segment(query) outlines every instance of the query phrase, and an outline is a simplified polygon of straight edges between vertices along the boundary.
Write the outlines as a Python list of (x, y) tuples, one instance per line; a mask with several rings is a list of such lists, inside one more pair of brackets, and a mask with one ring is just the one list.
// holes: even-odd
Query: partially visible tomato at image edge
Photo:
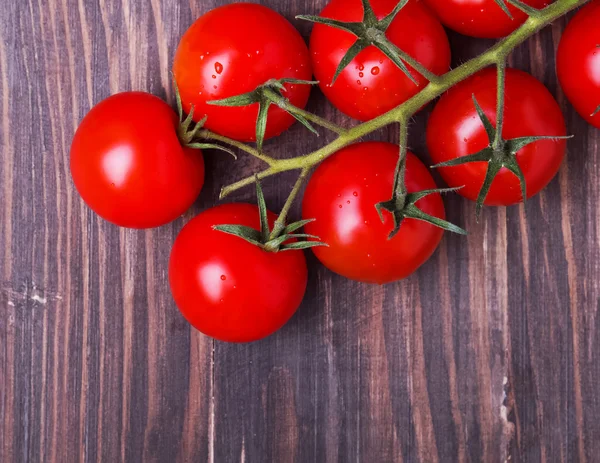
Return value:
[[(178, 86), (185, 111), (189, 112), (194, 106), (194, 118), (197, 122), (206, 115), (207, 119), (205, 127), (222, 135), (246, 142), (255, 141), (258, 104), (241, 107), (227, 107), (208, 105), (207, 101), (223, 99), (253, 91), (257, 87), (272, 79), (291, 78), (302, 80), (312, 80), (312, 70), (307, 46), (297, 30), (280, 14), (262, 5), (247, 3), (234, 3), (213, 9), (196, 20), (185, 33), (181, 39), (174, 58), (173, 73)], [(294, 121), (294, 117), (272, 104), (268, 113), (265, 139), (278, 135), (290, 127)], [(310, 85), (286, 85), (284, 95), (294, 106), (305, 108), (310, 92)]]
[[(315, 77), (327, 99), (342, 112), (358, 120), (369, 120), (390, 110), (416, 94), (426, 86), (427, 80), (409, 67), (412, 75), (420, 85), (415, 85), (393, 62), (374, 46), (370, 46), (358, 54), (342, 72), (334, 84), (331, 84), (336, 70), (343, 57), (356, 40), (355, 36), (347, 32), (322, 24), (315, 24), (311, 33), (310, 48)], [(444, 28), (428, 9), (419, 1), (411, 0), (397, 15), (386, 32), (386, 36), (392, 43), (418, 61), (435, 74), (441, 75), (450, 69), (450, 47)], [(361, 21), (364, 13), (361, 0), (331, 0), (321, 12), (321, 16), (347, 22)], [(379, 20), (390, 13), (397, 4), (398, 0), (371, 0), (371, 5)]]
[[(445, 26), (464, 35), (477, 38), (499, 38), (507, 36), (513, 32), (526, 21), (527, 15), (504, 0), (512, 16), (507, 15), (494, 0), (424, 0), (427, 5), (435, 12)], [(539, 10), (545, 7), (551, 2), (547, 0), (522, 0), (526, 4)]]
[(557, 72), (561, 86), (570, 102), (584, 119), (593, 126), (600, 128), (600, 67), (600, 0), (594, 0), (579, 11), (565, 29), (558, 48), (557, 59)]
[(182, 147), (177, 135), (178, 117), (169, 105), (156, 96), (141, 92), (127, 92), (114, 95), (104, 100), (91, 109), (81, 122), (75, 134), (70, 151), (70, 169), (76, 188), (87, 205), (104, 219), (122, 227), (137, 228), (157, 227), (173, 221), (191, 207), (201, 191), (204, 180), (204, 163), (202, 154), (199, 150)]
[[(473, 94), (492, 124), (496, 127), (497, 87), (497, 74), (495, 68), (487, 68), (455, 86), (445, 93), (436, 105), (428, 121), (426, 138), (428, 149), (434, 164), (477, 153), (489, 145), (489, 139), (473, 103)], [(556, 136), (561, 137), (566, 135), (566, 125), (559, 105), (546, 87), (531, 75), (515, 69), (506, 69), (505, 108), (503, 138), (508, 139), (532, 136)], [(532, 197), (541, 191), (557, 174), (566, 152), (566, 140), (539, 140), (517, 151), (516, 160), (524, 175), (527, 188), (527, 196)], [(482, 187), (489, 162), (473, 162), (453, 167), (443, 167), (438, 169), (448, 186), (460, 188), (457, 193), (471, 200), (476, 200)], [(523, 202), (519, 179), (506, 168), (502, 168), (494, 180), (485, 201), (485, 205), (506, 206)]]
[[(411, 219), (404, 219), (397, 235), (388, 240), (393, 228), (393, 218), (387, 211), (383, 211), (384, 221), (382, 222), (375, 207), (377, 203), (389, 200), (392, 193), (394, 174), (399, 154), (398, 146), (390, 143), (378, 142), (364, 142), (348, 146), (328, 158), (316, 169), (307, 186), (303, 201), (303, 219), (316, 219), (305, 226), (306, 232), (318, 236), (329, 247), (317, 247), (312, 250), (322, 264), (331, 270), (347, 278), (363, 282), (383, 284), (406, 278), (427, 261), (436, 249), (443, 235), (443, 230), (427, 222)], [(415, 156), (409, 152), (407, 156), (406, 175), (406, 186), (409, 193), (437, 188), (426, 166)], [(440, 194), (432, 194), (415, 203), (423, 212), (445, 220), (445, 210)]]
[[(300, 250), (268, 252), (238, 237), (212, 229), (214, 225), (235, 224), (261, 229), (257, 205), (235, 203), (218, 206), (204, 211), (186, 225), (177, 237), (171, 252), (169, 267), (169, 279), (172, 293), (178, 308), (191, 325), (203, 333), (216, 339), (229, 342), (249, 342), (261, 339), (275, 332), (289, 320), (299, 307), (307, 286), (307, 268), (304, 253)], [(269, 211), (268, 216), (271, 228), (277, 216)]]

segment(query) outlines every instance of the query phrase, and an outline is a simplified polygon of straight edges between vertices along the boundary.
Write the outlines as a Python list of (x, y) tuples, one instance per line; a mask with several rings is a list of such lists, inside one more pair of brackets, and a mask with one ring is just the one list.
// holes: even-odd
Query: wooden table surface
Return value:
[[(531, 72), (556, 94), (575, 139), (569, 141), (568, 160), (550, 186), (525, 206), (485, 210), (481, 223), (475, 222), (473, 205), (455, 195), (445, 199), (450, 219), (471, 230), (468, 238), (446, 235), (437, 253), (419, 272), (404, 281), (382, 287), (349, 282), (325, 270), (309, 252), (310, 278), (306, 298), (298, 313), (280, 332), (261, 342), (239, 346), (215, 342), (190, 329), (174, 305), (168, 288), (167, 265), (171, 244), (184, 223), (217, 200), (220, 186), (250, 173), (258, 164), (244, 155), (236, 162), (216, 153), (207, 154), (207, 183), (193, 210), (169, 226), (147, 231), (122, 230), (99, 219), (79, 199), (69, 175), (69, 145), (78, 123), (91, 106), (116, 91), (142, 89), (173, 101), (168, 72), (179, 38), (196, 16), (228, 0), (3, 0), (0, 10), (1, 161), (0, 166), (0, 462), (50, 461), (315, 462), (334, 461), (407, 462), (600, 461), (600, 132), (586, 126), (566, 101), (556, 82), (554, 52), (565, 23), (562, 19), (515, 51), (511, 65)], [(332, 137), (313, 138), (298, 126), (266, 147), (281, 156), (308, 152)], [(290, 19), (301, 12), (317, 14), (326, 0), (263, 0)], [(294, 178), (284, 174), (263, 183), (270, 209), (281, 207)], [(492, 44), (450, 34), (455, 62), (459, 64)], [(428, 110), (416, 117), (410, 139), (413, 150), (427, 160), (423, 134)], [(353, 123), (333, 110), (315, 89), (309, 108), (346, 126)], [(255, 200), (252, 187), (235, 194), (230, 200)], [(396, 141), (395, 128), (375, 134), (375, 138)], [(293, 21), (306, 37), (311, 26)]]

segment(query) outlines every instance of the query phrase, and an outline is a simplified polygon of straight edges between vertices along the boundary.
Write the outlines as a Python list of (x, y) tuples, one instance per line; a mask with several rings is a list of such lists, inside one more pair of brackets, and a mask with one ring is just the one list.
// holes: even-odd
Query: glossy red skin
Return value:
[[(342, 72), (332, 87), (330, 83), (342, 58), (356, 40), (355, 36), (347, 32), (324, 25), (315, 24), (311, 35), (310, 48), (315, 77), (320, 83), (321, 89), (328, 99), (341, 111), (358, 120), (369, 120), (390, 110), (413, 96), (427, 84), (426, 80), (411, 68), (411, 73), (419, 83), (418, 87), (390, 60), (373, 45), (361, 52)], [(450, 49), (448, 39), (442, 26), (439, 22), (419, 0), (411, 0), (400, 12), (390, 26), (386, 34), (389, 40), (437, 75), (448, 71), (450, 64)], [(346, 21), (360, 21), (363, 17), (363, 9), (361, 0), (333, 0), (321, 11), (321, 16)], [(382, 18), (392, 11), (398, 0), (371, 0), (372, 7), (378, 18)]]
[[(438, 16), (444, 25), (453, 30), (467, 36), (482, 38), (500, 38), (509, 35), (525, 22), (527, 15), (506, 2), (508, 8), (512, 15), (512, 19), (502, 10), (494, 0), (424, 0), (427, 4)], [(523, 0), (524, 3), (539, 9), (544, 8), (549, 4), (549, 0)]]
[[(311, 81), (312, 73), (308, 49), (302, 37), (285, 18), (269, 8), (257, 4), (235, 3), (213, 9), (196, 20), (183, 36), (175, 54), (173, 70), (180, 92), (185, 111), (189, 112), (194, 105), (194, 119), (199, 120), (207, 114), (208, 118), (205, 127), (222, 135), (246, 142), (255, 140), (258, 104), (236, 108), (206, 105), (207, 101), (227, 98), (249, 92), (271, 79), (292, 78)], [(294, 118), (272, 104), (269, 112), (265, 139), (278, 135), (292, 125)], [(294, 106), (305, 108), (310, 92), (310, 85), (288, 85), (284, 94)]]
[[(283, 326), (297, 310), (305, 293), (307, 282), (307, 267), (303, 251), (267, 252), (238, 237), (211, 229), (216, 224), (238, 224), (260, 229), (258, 209), (254, 204), (224, 204), (204, 211), (185, 226), (178, 236), (172, 249), (169, 266), (169, 278), (173, 296), (184, 317), (199, 331), (218, 340), (230, 342), (249, 342), (258, 340), (270, 335)], [(272, 226), (276, 216), (269, 212), (269, 220)]]
[[(307, 186), (303, 202), (303, 217), (317, 219), (304, 227), (307, 233), (316, 235), (330, 246), (313, 248), (315, 255), (327, 268), (349, 279), (370, 283), (384, 284), (405, 278), (426, 262), (438, 246), (443, 234), (441, 229), (422, 221), (411, 219), (404, 220), (398, 234), (389, 241), (388, 238), (393, 228), (392, 215), (384, 211), (384, 223), (379, 219), (375, 204), (390, 199), (393, 186), (393, 179), (399, 153), (397, 145), (380, 142), (363, 142), (346, 147), (323, 162), (313, 174)], [(436, 188), (436, 184), (425, 166), (411, 153), (407, 154), (406, 185), (409, 192), (413, 192)], [(417, 204), (420, 209), (429, 214), (445, 219), (445, 212), (441, 195), (435, 194), (420, 200)]]
[[(430, 117), (427, 128), (427, 144), (432, 160), (435, 164), (478, 152), (488, 146), (489, 140), (476, 111), (472, 98), (473, 93), (492, 124), (496, 126), (496, 70), (492, 68), (483, 70), (449, 90), (439, 101)], [(502, 136), (507, 139), (529, 136), (564, 136), (566, 132), (565, 121), (558, 104), (545, 86), (529, 74), (513, 69), (507, 69), (506, 80), (505, 116)], [(565, 155), (566, 140), (544, 140), (530, 144), (517, 153), (517, 161), (525, 176), (528, 198), (536, 195), (551, 181), (558, 171)], [(453, 187), (464, 187), (456, 192), (469, 199), (476, 200), (483, 184), (488, 162), (476, 162), (454, 167), (439, 168), (440, 172), (447, 184)], [(512, 205), (523, 201), (519, 179), (504, 167), (495, 178), (485, 201), (485, 205)]]
[(569, 100), (578, 112), (587, 122), (600, 129), (600, 113), (592, 116), (600, 104), (600, 44), (600, 1), (596, 0), (581, 9), (571, 21), (565, 30), (559, 45), (557, 57), (557, 66), (558, 76), (562, 87)]
[(76, 188), (88, 206), (104, 219), (117, 225), (130, 228), (149, 228), (161, 226), (175, 220), (191, 207), (201, 191), (204, 180), (204, 163), (201, 151), (182, 147), (177, 135), (178, 118), (172, 108), (159, 98), (143, 92), (126, 92), (111, 96), (98, 104), (85, 116), (75, 134), (70, 151), (70, 169)]

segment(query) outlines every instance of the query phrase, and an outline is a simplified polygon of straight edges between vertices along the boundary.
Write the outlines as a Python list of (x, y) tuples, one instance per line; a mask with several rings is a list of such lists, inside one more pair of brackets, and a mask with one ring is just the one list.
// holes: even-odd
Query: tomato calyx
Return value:
[(527, 187), (525, 178), (517, 160), (517, 155), (520, 150), (533, 143), (543, 140), (559, 140), (571, 138), (570, 136), (528, 136), (505, 140), (493, 125), (479, 104), (474, 94), (473, 101), (478, 115), (483, 125), (489, 140), (489, 146), (476, 153), (460, 157), (434, 165), (432, 168), (451, 167), (462, 165), (474, 162), (487, 162), (488, 165), (484, 181), (476, 201), (476, 214), (478, 219), (489, 191), (494, 180), (502, 168), (506, 168), (516, 176), (520, 183), (523, 201), (527, 200)]
[(528, 5), (519, 0), (494, 0), (497, 5), (501, 8), (504, 13), (508, 15), (511, 20), (514, 19), (511, 13), (506, 4), (507, 3), (517, 8), (525, 13), (529, 16), (535, 16), (540, 11)]
[(177, 84), (173, 77), (173, 87), (175, 92), (178, 118), (180, 119), (177, 128), (177, 135), (182, 146), (185, 147), (195, 149), (214, 149), (226, 152), (234, 157), (237, 160), (237, 156), (232, 150), (217, 144), (200, 142), (194, 141), (207, 120), (207, 116), (206, 116), (195, 124), (193, 123), (194, 107), (192, 104), (189, 114), (184, 119), (183, 115), (184, 115), (181, 97)]
[[(251, 227), (233, 224), (217, 225), (211, 227), (215, 230), (236, 236), (268, 252), (275, 252), (306, 249), (318, 246), (328, 246), (327, 244), (319, 241), (319, 237), (313, 235), (301, 233), (296, 233), (299, 229), (314, 221), (314, 219), (309, 219), (297, 221), (286, 226), (280, 226), (277, 221), (273, 228), (269, 227), (268, 213), (264, 196), (258, 177), (256, 177), (256, 187), (257, 199), (260, 221), (260, 231)], [(291, 240), (295, 241), (287, 243)]]
[(428, 214), (421, 210), (416, 204), (420, 200), (432, 194), (441, 194), (458, 190), (459, 188), (436, 189), (424, 190), (418, 192), (408, 193), (406, 186), (406, 160), (408, 152), (407, 147), (407, 124), (403, 123), (401, 126), (400, 141), (400, 152), (394, 178), (392, 199), (377, 203), (375, 206), (381, 221), (384, 222), (383, 210), (387, 211), (392, 215), (393, 221), (393, 228), (387, 239), (391, 239), (398, 234), (404, 219), (409, 218), (426, 222), (431, 224), (444, 230), (463, 235), (468, 234), (465, 230), (449, 222), (434, 216)]
[(600, 104), (596, 109), (591, 115), (591, 116), (595, 116), (600, 113)]
[(232, 107), (248, 106), (257, 103), (259, 104), (259, 108), (256, 126), (256, 140), (259, 151), (262, 151), (263, 144), (266, 130), (268, 111), (271, 104), (274, 104), (288, 113), (313, 133), (318, 136), (319, 134), (306, 118), (299, 112), (299, 108), (295, 107), (283, 94), (286, 91), (285, 84), (298, 85), (315, 85), (319, 82), (287, 78), (280, 79), (271, 79), (250, 92), (223, 99), (217, 100), (207, 101), (207, 104), (212, 105)]
[(393, 198), (388, 201), (377, 203), (375, 206), (382, 222), (384, 221), (383, 210), (387, 211), (393, 215), (394, 227), (387, 239), (391, 239), (399, 232), (404, 219), (409, 218), (423, 221), (431, 224), (444, 230), (463, 235), (468, 235), (465, 230), (447, 221), (423, 212), (416, 204), (420, 200), (432, 194), (440, 194), (457, 191), (460, 188), (449, 188), (445, 189), (439, 189), (425, 190), (414, 193), (407, 193), (400, 195), (394, 194)]
[(368, 0), (362, 0), (364, 13), (362, 22), (345, 22), (320, 16), (304, 15), (295, 16), (296, 18), (336, 28), (352, 34), (358, 38), (348, 50), (340, 62), (336, 70), (331, 83), (333, 85), (341, 73), (361, 51), (370, 46), (374, 46), (387, 56), (417, 87), (419, 84), (405, 64), (408, 63), (430, 81), (433, 76), (422, 66), (395, 45), (387, 38), (385, 33), (397, 15), (408, 2), (408, 0), (401, 0), (387, 16), (380, 20), (376, 16)]

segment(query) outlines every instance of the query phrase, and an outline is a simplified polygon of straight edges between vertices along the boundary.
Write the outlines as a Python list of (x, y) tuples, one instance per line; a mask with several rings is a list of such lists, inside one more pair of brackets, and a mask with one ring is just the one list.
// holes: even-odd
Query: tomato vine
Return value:
[[(432, 74), (411, 59), (407, 60), (406, 54), (399, 50), (393, 50), (372, 38), (369, 28), (384, 31), (389, 22), (388, 16), (379, 22), (373, 16), (367, 0), (362, 0), (365, 7), (364, 24), (370, 27), (357, 26), (360, 23), (330, 24), (334, 21), (312, 16), (298, 16), (301, 18), (348, 30), (357, 36), (356, 49), (369, 45), (386, 48), (387, 54), (406, 62), (427, 78), (429, 84), (414, 96), (387, 113), (349, 129), (345, 129), (306, 111), (293, 108), (294, 116), (336, 133), (338, 137), (330, 143), (308, 154), (286, 159), (277, 159), (263, 153), (261, 148), (257, 149), (204, 129), (196, 133), (199, 139), (220, 142), (240, 149), (266, 163), (267, 167), (259, 172), (222, 188), (220, 196), (222, 198), (239, 189), (266, 177), (291, 170), (299, 170), (301, 173), (280, 214), (279, 225), (283, 224), (302, 183), (312, 168), (342, 148), (383, 127), (396, 123), (400, 124), (400, 156), (397, 169), (395, 186), (390, 201), (378, 205), (378, 210), (385, 209), (393, 213), (397, 223), (393, 233), (397, 232), (407, 198), (404, 191), (403, 182), (408, 122), (415, 113), (458, 83), (489, 66), (496, 66), (498, 71), (497, 126), (494, 130), (488, 120), (486, 125), (489, 130), (491, 153), (505, 152), (510, 142), (502, 140), (502, 131), (504, 103), (504, 83), (507, 58), (515, 48), (543, 28), (589, 0), (558, 0), (540, 11), (517, 0), (508, 0), (509, 3), (527, 14), (529, 18), (521, 27), (482, 54), (440, 76)], [(486, 189), (493, 179), (493, 173), (500, 166), (511, 167), (510, 158), (507, 165), (494, 163), (491, 155), (484, 160), (490, 161), (487, 179), (478, 202), (478, 212), (482, 205)], [(447, 224), (436, 224), (455, 232), (463, 232), (460, 228)], [(540, 137), (528, 137), (525, 141), (530, 144)], [(513, 171), (520, 179), (524, 186), (518, 166)], [(398, 12), (401, 8), (396, 8), (389, 16)], [(399, 7), (403, 6), (406, 2), (400, 2)]]

